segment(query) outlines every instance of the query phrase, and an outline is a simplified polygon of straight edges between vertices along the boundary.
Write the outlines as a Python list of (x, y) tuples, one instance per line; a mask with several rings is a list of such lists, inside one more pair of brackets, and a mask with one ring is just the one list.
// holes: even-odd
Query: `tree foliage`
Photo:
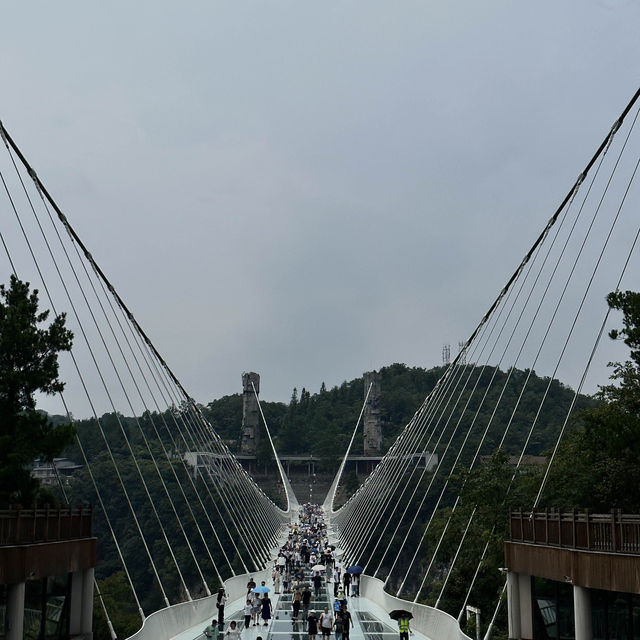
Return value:
[(610, 293), (606, 300), (611, 308), (622, 312), (622, 328), (612, 330), (609, 335), (611, 339), (622, 339), (630, 349), (630, 359), (623, 363), (612, 363), (611, 383), (601, 387), (598, 395), (601, 402), (597, 407), (579, 413), (579, 427), (569, 434), (558, 450), (556, 462), (553, 466), (546, 498), (552, 504), (565, 508), (589, 509), (601, 512), (616, 508), (635, 513), (640, 512), (640, 496), (637, 489), (640, 483), (640, 293), (628, 291)]
[(59, 378), (58, 353), (71, 350), (73, 334), (65, 327), (65, 314), (58, 315), (48, 326), (42, 326), (49, 318), (49, 310), (39, 311), (38, 290), (30, 291), (30, 285), (12, 276), (8, 288), (0, 284), (0, 505), (5, 506), (12, 502), (20, 503), (24, 506), (31, 505), (35, 499), (38, 483), (30, 475), (28, 467), (38, 456), (49, 460), (59, 454), (72, 437), (73, 431), (70, 425), (53, 426), (46, 415), (36, 410), (35, 393), (54, 394), (62, 391), (65, 385)]

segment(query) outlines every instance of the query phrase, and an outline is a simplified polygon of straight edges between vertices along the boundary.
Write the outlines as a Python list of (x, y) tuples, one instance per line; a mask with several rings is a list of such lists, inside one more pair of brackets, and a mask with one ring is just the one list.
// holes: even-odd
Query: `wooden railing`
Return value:
[(16, 545), (58, 541), (92, 537), (92, 506), (84, 507), (56, 509), (46, 508), (0, 510), (0, 546)]
[(525, 512), (513, 509), (510, 513), (510, 527), (511, 541), (592, 551), (640, 555), (640, 515), (623, 514), (616, 509), (607, 514), (594, 514), (587, 512), (563, 512), (548, 510), (543, 511)]

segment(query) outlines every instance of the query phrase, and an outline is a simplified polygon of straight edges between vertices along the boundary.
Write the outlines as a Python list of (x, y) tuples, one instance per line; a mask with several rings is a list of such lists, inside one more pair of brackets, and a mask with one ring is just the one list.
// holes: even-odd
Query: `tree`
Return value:
[(587, 508), (599, 511), (608, 511), (613, 507), (636, 513), (640, 510), (640, 500), (637, 489), (640, 479), (640, 292), (613, 292), (606, 297), (609, 307), (623, 312), (622, 328), (612, 330), (608, 335), (613, 339), (622, 339), (631, 350), (629, 360), (623, 363), (613, 363), (612, 384), (601, 387), (598, 395), (601, 403), (598, 407), (581, 412), (578, 416), (579, 425), (560, 446), (550, 479), (547, 497), (555, 505), (572, 508)]
[(35, 394), (39, 392), (51, 395), (62, 391), (65, 385), (59, 378), (58, 352), (71, 350), (73, 334), (65, 326), (65, 314), (58, 315), (48, 327), (42, 327), (49, 315), (49, 311), (38, 312), (38, 290), (30, 291), (29, 284), (12, 275), (9, 287), (0, 284), (0, 506), (5, 506), (14, 501), (26, 506), (33, 503), (38, 485), (31, 477), (28, 467), (38, 456), (51, 460), (70, 442), (74, 432), (71, 425), (53, 426), (46, 415), (36, 410)]

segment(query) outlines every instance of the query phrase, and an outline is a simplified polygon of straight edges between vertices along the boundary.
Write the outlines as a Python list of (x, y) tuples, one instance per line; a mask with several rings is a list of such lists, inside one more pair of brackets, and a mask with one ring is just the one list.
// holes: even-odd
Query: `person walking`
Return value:
[(336, 640), (342, 640), (343, 626), (343, 620), (340, 610), (336, 614), (334, 625), (335, 636)]
[(409, 640), (410, 626), (410, 618), (406, 616), (398, 617), (398, 624), (400, 640)]
[(224, 621), (224, 611), (227, 598), (225, 590), (222, 586), (219, 590), (217, 595), (216, 606), (218, 610), (218, 626), (221, 631), (223, 629)]
[(318, 619), (312, 610), (307, 618), (308, 628), (307, 628), (309, 640), (316, 640), (318, 629)]
[(352, 577), (352, 594), (354, 597), (358, 597), (359, 593), (360, 575), (356, 574), (355, 573)]
[(349, 640), (350, 628), (354, 627), (354, 624), (350, 613), (344, 605), (341, 610), (341, 615), (343, 622), (342, 636), (342, 640)]
[(274, 568), (273, 576), (274, 590), (275, 594), (279, 594), (280, 590), (280, 571), (278, 567)]
[(352, 579), (352, 575), (347, 571), (344, 572), (343, 578), (344, 592), (348, 594), (350, 590), (351, 581)]
[(272, 609), (272, 605), (267, 593), (265, 593), (262, 599), (262, 603), (261, 605), (262, 609), (261, 616), (262, 617), (264, 626), (267, 626), (271, 617)]
[(337, 596), (338, 591), (340, 584), (340, 572), (338, 568), (336, 567), (333, 572), (333, 582), (334, 596)]
[(325, 607), (323, 612), (320, 616), (319, 621), (320, 625), (320, 629), (322, 633), (323, 639), (328, 640), (329, 636), (330, 637), (334, 622), (333, 615), (329, 611), (328, 607)]
[(251, 624), (251, 620), (253, 607), (251, 599), (247, 599), (244, 608), (244, 629), (248, 628)]
[(203, 632), (206, 637), (209, 638), (215, 638), (217, 634), (217, 621), (218, 620), (214, 619), (210, 622), (212, 623), (206, 627)]
[(320, 592), (322, 583), (322, 579), (321, 574), (317, 573), (313, 576), (312, 580), (314, 585), (315, 595), (316, 600), (320, 597)]
[(237, 626), (236, 620), (232, 620), (229, 627), (226, 632), (224, 636), (225, 640), (240, 640), (241, 634), (241, 630)]
[(293, 595), (293, 599), (292, 603), (293, 611), (292, 619), (297, 620), (300, 611), (301, 601), (301, 594), (299, 590), (300, 589), (296, 589)]
[(256, 626), (258, 624), (259, 616), (261, 608), (261, 599), (257, 593), (253, 593), (252, 606), (252, 618), (253, 626)]
[(306, 620), (309, 612), (309, 606), (311, 598), (311, 592), (306, 585), (302, 593), (302, 597), (303, 613)]

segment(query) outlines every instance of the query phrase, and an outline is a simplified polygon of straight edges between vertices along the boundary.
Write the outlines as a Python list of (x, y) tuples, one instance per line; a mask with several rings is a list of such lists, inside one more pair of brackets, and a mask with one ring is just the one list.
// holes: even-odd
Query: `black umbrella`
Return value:
[(389, 613), (390, 618), (396, 620), (400, 620), (398, 619), (405, 618), (412, 619), (413, 617), (412, 613), (408, 611), (404, 610), (394, 610)]
[(363, 568), (361, 566), (355, 565), (347, 568), (347, 573), (354, 575), (359, 575), (363, 572)]

